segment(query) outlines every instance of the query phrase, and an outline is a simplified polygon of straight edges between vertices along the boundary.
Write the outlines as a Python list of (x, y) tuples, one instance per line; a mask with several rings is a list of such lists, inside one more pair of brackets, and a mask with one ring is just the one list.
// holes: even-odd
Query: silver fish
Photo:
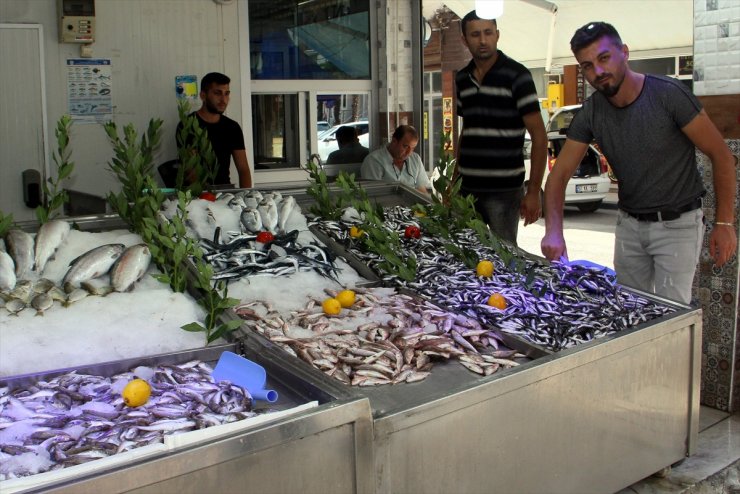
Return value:
[(44, 311), (48, 309), (53, 306), (54, 300), (49, 294), (45, 293), (38, 294), (32, 299), (31, 304), (32, 307), (37, 310), (37, 315), (43, 315)]
[(81, 288), (88, 292), (91, 295), (104, 297), (113, 292), (114, 288), (108, 285), (99, 285), (92, 282), (87, 281), (81, 283)]
[(278, 223), (278, 212), (277, 207), (274, 201), (270, 199), (261, 201), (257, 210), (262, 220), (262, 227), (272, 232), (276, 232), (276, 228)]
[(41, 278), (34, 282), (32, 288), (33, 292), (37, 294), (42, 293), (47, 293), (51, 288), (55, 286), (53, 282), (46, 278)]
[(147, 245), (142, 243), (128, 247), (121, 255), (112, 268), (110, 274), (111, 284), (116, 292), (123, 292), (131, 290), (134, 283), (141, 279), (148, 269), (152, 258), (151, 253)]
[(252, 209), (256, 209), (258, 207), (259, 201), (256, 197), (245, 197), (242, 202), (244, 208)]
[(32, 288), (32, 282), (28, 280), (19, 280), (16, 284), (15, 288), (9, 292), (10, 297), (21, 300), (25, 303), (28, 303), (32, 297), (33, 293)]
[(280, 212), (278, 226), (280, 231), (285, 231), (285, 226), (294, 208), (296, 208), (297, 204), (293, 196), (288, 196), (283, 199), (280, 208)]
[(12, 299), (5, 304), (5, 307), (8, 312), (13, 315), (17, 315), (21, 311), (26, 308), (26, 303), (21, 300), (17, 299)]
[(74, 303), (85, 298), (89, 295), (88, 291), (82, 288), (74, 288), (67, 296), (66, 301), (62, 302), (64, 306), (67, 307), (73, 303)]
[(256, 210), (250, 209), (246, 209), (242, 211), (240, 217), (240, 221), (245, 230), (253, 233), (257, 233), (261, 230), (263, 225), (262, 221), (261, 216)]
[(15, 274), (18, 279), (24, 278), (26, 273), (32, 269), (34, 261), (34, 241), (32, 236), (26, 232), (18, 229), (12, 229), (7, 232), (5, 239), (9, 253), (13, 259), (15, 264)]
[(70, 230), (70, 225), (66, 221), (60, 220), (51, 220), (41, 226), (36, 236), (35, 243), (35, 270), (41, 274), (48, 260), (53, 257), (54, 253), (66, 238)]
[(105, 244), (89, 251), (72, 261), (70, 268), (64, 277), (63, 284), (70, 284), (73, 286), (79, 286), (81, 282), (91, 280), (108, 272), (111, 267), (120, 256), (126, 247), (122, 244)]
[(14, 289), (17, 281), (15, 270), (15, 266), (12, 257), (6, 252), (0, 250), (0, 291), (10, 291)]

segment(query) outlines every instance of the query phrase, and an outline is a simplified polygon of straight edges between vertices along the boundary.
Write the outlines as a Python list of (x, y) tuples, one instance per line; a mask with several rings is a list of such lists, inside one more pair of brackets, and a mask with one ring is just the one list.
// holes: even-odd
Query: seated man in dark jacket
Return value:
[(336, 137), (339, 149), (329, 154), (326, 164), (342, 164), (361, 163), (369, 153), (369, 150), (360, 144), (355, 126), (343, 126), (336, 130)]

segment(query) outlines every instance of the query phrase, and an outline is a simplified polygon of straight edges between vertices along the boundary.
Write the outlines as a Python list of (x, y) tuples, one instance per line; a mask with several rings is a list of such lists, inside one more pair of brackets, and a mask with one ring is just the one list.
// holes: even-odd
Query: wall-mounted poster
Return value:
[(112, 120), (113, 109), (112, 102), (112, 72), (110, 59), (67, 59), (67, 78), (68, 112), (75, 123), (102, 123)]
[(195, 108), (199, 98), (197, 78), (195, 75), (180, 75), (175, 77), (175, 90), (177, 101), (186, 100), (190, 106), (191, 109)]

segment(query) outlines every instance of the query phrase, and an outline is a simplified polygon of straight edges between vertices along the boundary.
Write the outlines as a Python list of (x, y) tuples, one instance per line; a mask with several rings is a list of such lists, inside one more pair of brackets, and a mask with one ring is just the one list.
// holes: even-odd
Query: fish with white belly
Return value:
[(79, 287), (82, 282), (88, 281), (107, 273), (115, 262), (121, 256), (126, 246), (122, 244), (105, 244), (90, 250), (74, 260), (70, 264), (70, 268), (63, 278), (63, 286), (68, 293), (74, 288)]
[(138, 244), (127, 248), (121, 255), (112, 267), (110, 275), (112, 288), (116, 291), (121, 292), (129, 291), (133, 288), (133, 284), (142, 278), (148, 269), (152, 258), (150, 250), (146, 244)]
[(18, 229), (10, 229), (6, 235), (5, 240), (8, 251), (12, 258), (15, 264), (15, 274), (17, 279), (21, 279), (25, 277), (26, 273), (32, 269), (34, 262), (34, 240), (32, 236), (26, 232)]
[(240, 215), (240, 222), (245, 232), (258, 233), (262, 228), (262, 220), (261, 216), (257, 210), (253, 209), (244, 209)]
[(262, 224), (263, 228), (275, 234), (278, 223), (278, 210), (274, 200), (268, 198), (261, 201), (257, 209), (262, 220)]
[(51, 220), (41, 226), (36, 236), (35, 243), (35, 269), (38, 273), (42, 272), (48, 260), (52, 258), (57, 249), (65, 240), (70, 230), (70, 226), (68, 222), (61, 220)]
[(13, 260), (9, 254), (4, 251), (0, 251), (0, 291), (10, 291), (14, 289), (16, 284), (17, 279), (15, 273), (15, 266)]

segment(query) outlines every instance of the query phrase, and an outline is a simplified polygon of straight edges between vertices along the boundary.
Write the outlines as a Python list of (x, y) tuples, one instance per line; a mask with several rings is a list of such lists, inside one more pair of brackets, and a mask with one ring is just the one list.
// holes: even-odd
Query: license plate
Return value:
[(598, 190), (597, 184), (585, 184), (583, 185), (576, 185), (576, 193), (584, 193), (597, 192)]

